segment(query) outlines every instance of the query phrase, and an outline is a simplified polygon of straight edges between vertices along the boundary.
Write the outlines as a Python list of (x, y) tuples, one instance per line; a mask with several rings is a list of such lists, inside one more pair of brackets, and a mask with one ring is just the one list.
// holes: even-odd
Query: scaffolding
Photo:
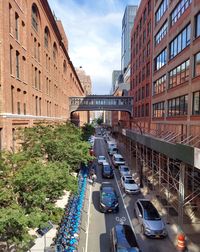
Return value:
[[(166, 209), (168, 215), (170, 215), (177, 219), (177, 222), (180, 226), (184, 223), (200, 223), (200, 170), (180, 161), (170, 158), (163, 154), (151, 149), (144, 145), (132, 140), (122, 134), (119, 139), (124, 145), (129, 156), (130, 162), (134, 159), (136, 160), (136, 170), (138, 173), (140, 178), (140, 182), (144, 183), (148, 190), (152, 190)], [(163, 140), (168, 141), (172, 141), (181, 135), (168, 132), (162, 135)], [(182, 142), (184, 144), (190, 140), (193, 141), (193, 137), (192, 137)]]

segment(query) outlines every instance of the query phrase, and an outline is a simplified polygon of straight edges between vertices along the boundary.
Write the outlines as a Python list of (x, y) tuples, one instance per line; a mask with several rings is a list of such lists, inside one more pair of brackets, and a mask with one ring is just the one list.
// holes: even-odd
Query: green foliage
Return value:
[(16, 251), (24, 251), (29, 245), (33, 238), (28, 233), (28, 228), (35, 228), (45, 224), (50, 220), (54, 223), (59, 223), (63, 214), (63, 210), (59, 208), (55, 207), (56, 200), (62, 196), (64, 190), (69, 190), (75, 193), (77, 190), (77, 178), (71, 175), (71, 174), (79, 169), (80, 163), (87, 163), (91, 158), (88, 151), (88, 144), (82, 140), (83, 133), (81, 129), (75, 127), (74, 125), (68, 123), (66, 124), (46, 126), (42, 124), (32, 128), (21, 129), (19, 135), (21, 143), (21, 147), (18, 153), (7, 152), (1, 153), (0, 160), (0, 240), (8, 242), (6, 247), (15, 246)]
[(96, 122), (99, 126), (100, 125), (103, 123), (103, 119), (104, 118), (101, 117), (97, 118)]
[(82, 128), (83, 133), (82, 137), (84, 141), (87, 141), (90, 136), (93, 135), (94, 135), (95, 131), (95, 129), (93, 125), (91, 124), (85, 123)]

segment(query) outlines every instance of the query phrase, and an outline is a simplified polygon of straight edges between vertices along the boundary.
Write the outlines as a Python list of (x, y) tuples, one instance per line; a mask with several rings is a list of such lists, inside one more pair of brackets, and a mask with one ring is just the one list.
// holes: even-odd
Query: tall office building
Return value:
[(119, 77), (121, 73), (121, 70), (113, 70), (112, 75), (112, 94), (114, 92), (117, 86), (117, 82)]
[(134, 22), (134, 21), (138, 7), (139, 6), (128, 5), (125, 10), (122, 22), (122, 28), (121, 47), (121, 69), (123, 74), (126, 70), (130, 62), (131, 41), (131, 32)]
[[(21, 127), (27, 127), (32, 126), (40, 121), (52, 122), (68, 120), (70, 116), (69, 111), (69, 96), (84, 96), (84, 90), (81, 84), (68, 54), (68, 41), (63, 28), (61, 22), (55, 19), (49, 6), (47, 0), (24, 1), (18, 0), (5, 0), (0, 2), (0, 41), (1, 39), (0, 48), (0, 148), (15, 149), (16, 128)], [(84, 119), (78, 118), (82, 121)]]

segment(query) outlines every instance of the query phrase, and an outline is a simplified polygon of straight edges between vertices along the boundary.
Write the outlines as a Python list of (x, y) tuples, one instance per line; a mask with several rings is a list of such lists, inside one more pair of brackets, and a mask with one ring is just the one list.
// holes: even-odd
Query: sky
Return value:
[(126, 5), (138, 5), (139, 0), (48, 0), (49, 4), (57, 19), (62, 21), (63, 26), (68, 39), (69, 55), (72, 62), (75, 67), (82, 66), (88, 76), (90, 75), (92, 83), (92, 94), (109, 94), (112, 86), (112, 70), (121, 70), (121, 40), (122, 20)]

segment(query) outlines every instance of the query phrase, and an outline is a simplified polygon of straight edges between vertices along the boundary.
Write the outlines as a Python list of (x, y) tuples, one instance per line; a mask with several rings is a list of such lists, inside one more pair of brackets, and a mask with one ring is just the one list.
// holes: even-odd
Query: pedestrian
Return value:
[(94, 173), (91, 178), (92, 180), (92, 184), (93, 186), (96, 181), (97, 177), (95, 173)]

